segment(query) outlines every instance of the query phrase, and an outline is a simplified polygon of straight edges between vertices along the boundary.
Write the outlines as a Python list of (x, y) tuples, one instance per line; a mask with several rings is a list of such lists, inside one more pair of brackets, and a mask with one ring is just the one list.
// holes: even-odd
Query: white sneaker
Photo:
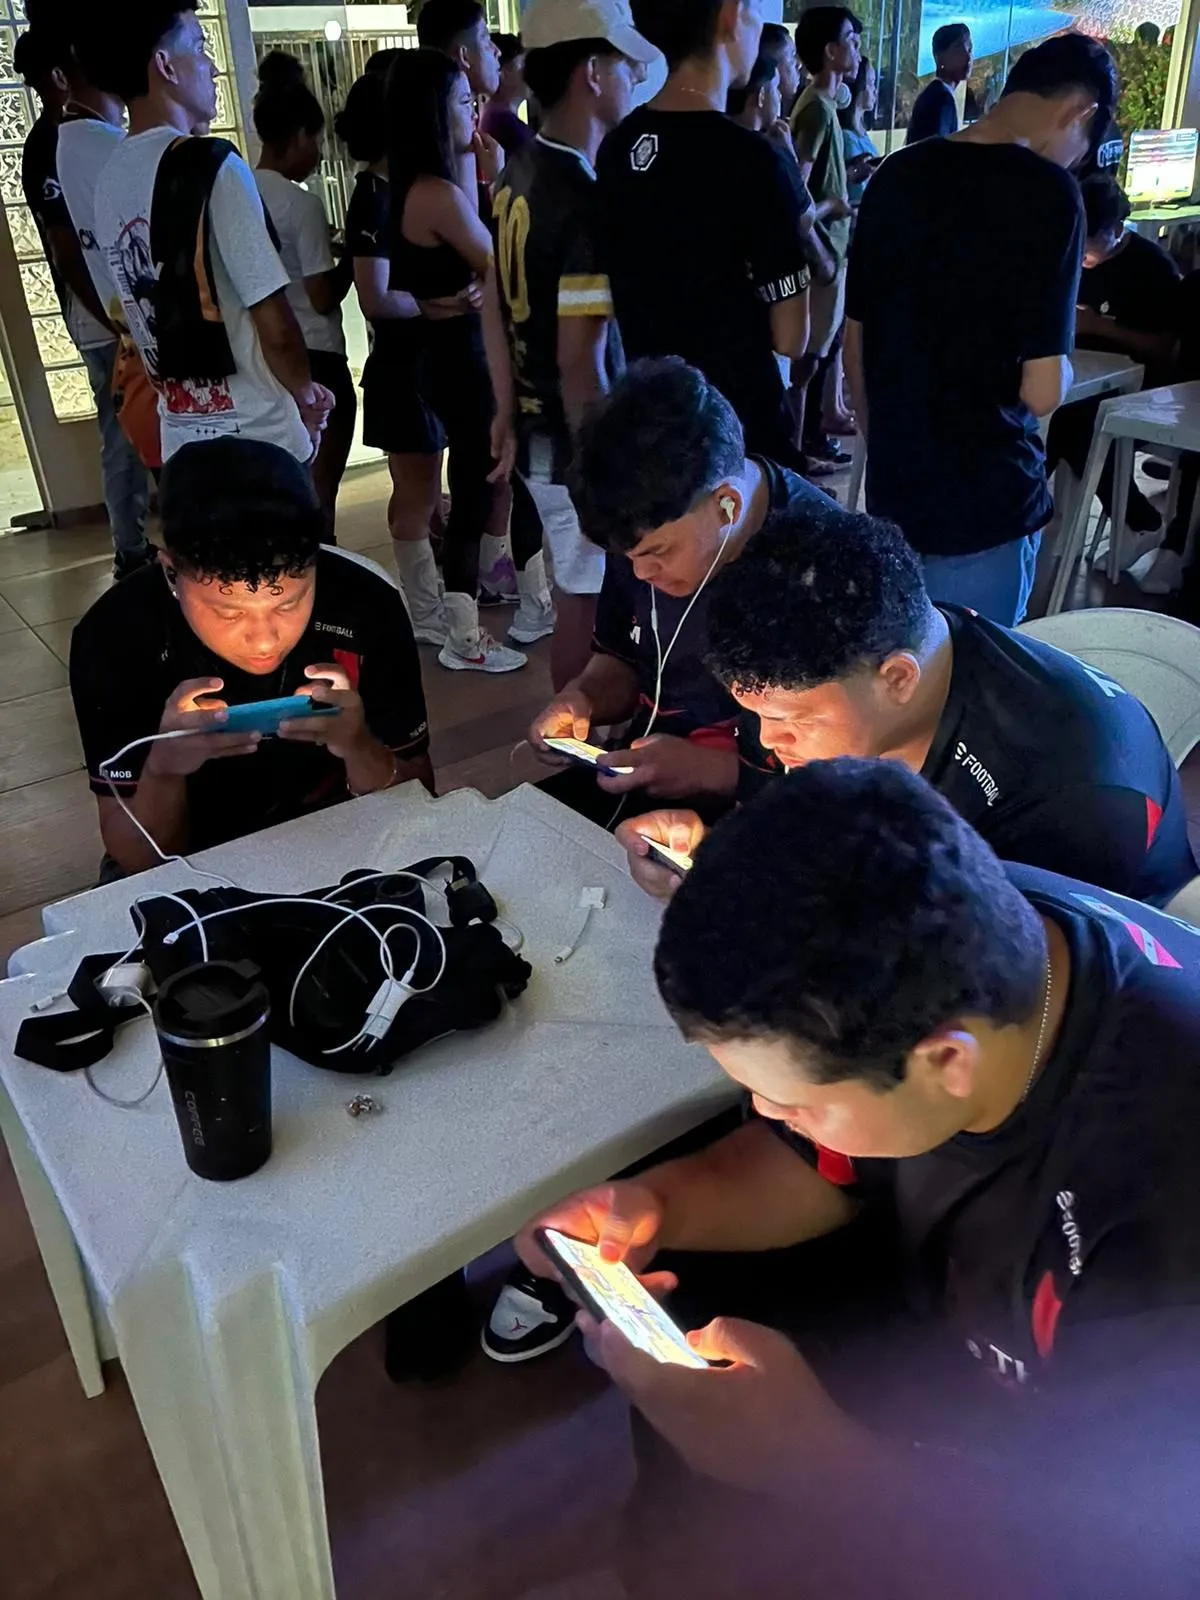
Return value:
[(508, 631), (508, 637), (514, 644), (529, 645), (551, 635), (555, 629), (556, 617), (552, 599), (546, 578), (543, 556), (539, 551), (529, 562), (525, 570), (516, 574), (520, 597), (520, 603)]
[[(1161, 545), (1164, 535), (1164, 528), (1159, 528), (1138, 532), (1126, 531), (1121, 542), (1120, 558), (1122, 571), (1127, 572)], [(1107, 564), (1110, 547), (1111, 532), (1100, 541), (1092, 559), (1092, 566), (1099, 567)]]
[(1181, 555), (1173, 550), (1159, 548), (1136, 563), (1129, 573), (1143, 593), (1150, 595), (1163, 596), (1177, 592), (1182, 586), (1184, 568)]
[(527, 665), (527, 657), (522, 653), (497, 643), (479, 623), (477, 603), (471, 596), (456, 592), (444, 596), (444, 611), (447, 622), (447, 639), (437, 658), (440, 664), (449, 670), (469, 670), (495, 674), (515, 671)]

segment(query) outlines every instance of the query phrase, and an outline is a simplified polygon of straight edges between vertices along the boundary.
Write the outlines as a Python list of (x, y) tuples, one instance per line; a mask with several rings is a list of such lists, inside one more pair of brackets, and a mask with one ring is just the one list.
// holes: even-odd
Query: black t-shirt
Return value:
[(538, 136), (511, 156), (498, 181), (492, 210), (500, 293), (514, 369), (523, 470), (528, 471), (535, 440), (544, 439), (550, 451), (550, 469), (555, 482), (563, 483), (574, 450), (561, 399), (558, 341), (560, 317), (609, 318), (607, 366), (611, 375), (619, 368), (620, 353), (609, 282), (599, 263), (596, 218), (596, 178), (582, 152)]
[[(365, 169), (358, 174), (346, 215), (345, 234), (346, 251), (350, 258), (390, 259), (391, 213), (389, 184), (386, 179)], [(421, 321), (420, 316), (411, 318), (383, 318), (371, 321), (372, 349), (362, 381), (386, 380), (395, 362), (408, 366), (415, 360)]]
[[(636, 576), (627, 556), (609, 554), (597, 610), (592, 648), (630, 664), (638, 675), (640, 705), (630, 737), (640, 736), (654, 705), (659, 666), (654, 620), (657, 615), (657, 636), (666, 659), (656, 731), (692, 739), (716, 733), (720, 743), (731, 746), (738, 713), (737, 703), (706, 666), (708, 590), (703, 591), (693, 605), (691, 596), (677, 598), (660, 593)], [(768, 480), (770, 516), (794, 506), (812, 506), (824, 513), (831, 503), (822, 492), (795, 473), (766, 460), (757, 459)]]
[(57, 160), (59, 124), (43, 112), (35, 121), (26, 139), (22, 154), (21, 181), (25, 202), (30, 210), (48, 262), (55, 291), (64, 315), (68, 313), (70, 292), (57, 271), (49, 245), (49, 230), (56, 226), (73, 227), (57, 174)]
[(922, 555), (964, 555), (993, 548), (1040, 530), (1053, 513), (1037, 421), (1020, 397), (1023, 362), (1071, 353), (1083, 236), (1082, 206), (1072, 176), (1024, 147), (930, 139), (897, 153), (881, 166), (864, 193), (849, 261), (846, 315), (863, 325), (863, 354), (870, 426), (867, 484), (868, 508), (896, 521)]
[(1155, 241), (1127, 231), (1114, 254), (1095, 267), (1082, 269), (1077, 303), (1114, 318), (1119, 324), (1134, 330), (1152, 333), (1171, 332), (1178, 326), (1179, 314), (1178, 298), (1179, 270), (1167, 252)]
[[(1193, 1433), (1200, 1360), (1200, 931), (1160, 912), (1073, 880), (1013, 865), (1008, 874), (1036, 909), (1062, 928), (1072, 958), (1068, 1003), (1055, 1045), (1026, 1099), (1002, 1126), (985, 1135), (960, 1135), (922, 1156), (900, 1160), (848, 1159), (773, 1124), (782, 1137), (831, 1180), (892, 1211), (909, 1275), (912, 1307), (955, 1332), (963, 1361), (944, 1375), (987, 1373), (1014, 1397), (1002, 1415), (1041, 1426), (1043, 1443), (1073, 1454), (1079, 1440), (1056, 1438), (1055, 1416), (1069, 1428), (1101, 1429), (1123, 1414), (1104, 1407), (1148, 1403), (1155, 1388), (1192, 1407), (1182, 1424)], [(988, 1448), (1002, 1447), (1002, 1435), (989, 1428)], [(1132, 1436), (1126, 1442), (1135, 1454), (1144, 1442)]]
[(906, 146), (931, 137), (949, 136), (958, 130), (958, 113), (953, 93), (947, 85), (935, 77), (918, 95), (912, 109), (906, 135)]
[[(1188, 839), (1186, 809), (1178, 775), (1153, 719), (1139, 701), (1102, 673), (1054, 647), (957, 607), (942, 606), (953, 638), (954, 661), (948, 700), (921, 773), (1003, 858), (1063, 873), (1151, 903), (1165, 903), (1198, 872)], [(768, 775), (783, 769), (758, 743), (756, 718), (744, 712), (737, 727), (741, 765), (738, 797), (748, 799)]]
[(677, 354), (701, 370), (731, 403), (742, 422), (750, 451), (786, 459), (794, 430), (786, 408), (784, 385), (774, 353), (770, 322), (770, 305), (801, 293), (810, 281), (799, 223), (811, 203), (794, 162), (761, 137), (717, 112), (664, 112), (641, 107), (606, 137), (597, 161), (601, 264), (608, 276), (624, 349), (629, 359)]
[[(342, 551), (323, 546), (318, 556), (314, 609), (307, 629), (282, 666), (265, 678), (237, 670), (202, 644), (188, 626), (159, 566), (146, 569), (107, 591), (74, 628), (70, 658), (71, 689), (92, 790), (101, 797), (112, 794), (99, 768), (130, 742), (157, 731), (167, 698), (183, 680), (218, 676), (225, 681), (221, 696), (230, 706), (289, 696), (307, 685), (306, 665), (341, 665), (361, 696), (369, 730), (403, 760), (415, 760), (428, 751), (428, 725), (418, 656), (407, 612), (395, 585), (385, 575)], [(344, 764), (322, 747), (267, 738), (253, 755), (211, 761), (188, 779), (189, 849), (207, 848), (321, 808), (347, 798)], [(123, 759), (114, 786), (124, 796), (133, 793), (150, 746), (142, 746)]]

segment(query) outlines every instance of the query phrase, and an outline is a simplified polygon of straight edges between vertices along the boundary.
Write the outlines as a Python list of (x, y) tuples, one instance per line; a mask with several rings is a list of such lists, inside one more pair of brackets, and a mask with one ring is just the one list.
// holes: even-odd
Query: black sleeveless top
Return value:
[(392, 206), (391, 231), (391, 267), (389, 285), (390, 290), (407, 292), (419, 301), (451, 298), (467, 288), (474, 278), (472, 267), (452, 245), (442, 242), (432, 246), (416, 245), (403, 236), (402, 223), (405, 204)]

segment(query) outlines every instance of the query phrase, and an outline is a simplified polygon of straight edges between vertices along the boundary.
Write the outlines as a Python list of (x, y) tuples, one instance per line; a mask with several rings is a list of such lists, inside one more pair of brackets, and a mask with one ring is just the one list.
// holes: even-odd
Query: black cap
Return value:
[(269, 993), (254, 962), (211, 961), (190, 966), (165, 981), (155, 1001), (155, 1023), (160, 1036), (169, 1042), (186, 1046), (209, 1046), (247, 1036), (265, 1023), (270, 1013)]

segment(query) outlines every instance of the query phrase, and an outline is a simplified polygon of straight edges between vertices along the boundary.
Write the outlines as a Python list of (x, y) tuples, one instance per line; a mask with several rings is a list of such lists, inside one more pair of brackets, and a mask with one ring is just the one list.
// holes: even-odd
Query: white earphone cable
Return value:
[[(378, 942), (381, 966), (386, 982), (408, 988), (420, 960), (422, 943), (418, 923), (428, 927), (437, 940), (441, 957), (437, 975), (427, 987), (409, 992), (422, 995), (437, 987), (445, 973), (449, 953), (441, 930), (425, 913), (394, 904), (375, 903), (365, 908), (345, 907), (333, 897), (345, 894), (353, 885), (342, 884), (320, 896), (279, 896), (257, 901), (248, 906), (228, 907), (200, 916), (180, 895), (161, 890), (158, 897), (172, 900), (187, 912), (191, 922), (167, 935), (164, 942), (171, 945), (194, 926), (198, 936), (202, 961), (209, 961), (209, 943), (203, 927), (209, 921), (271, 905), (288, 904), (320, 905), (345, 913), (332, 929), (322, 937), (298, 973), (289, 997), (289, 1024), (295, 1025), (295, 1003), (301, 981), (329, 940), (350, 922), (361, 921)], [(179, 864), (228, 888), (241, 888), (222, 875), (199, 868), (184, 854), (166, 854), (118, 792), (108, 770), (134, 749), (162, 740), (186, 737), (205, 730), (177, 728), (133, 740), (101, 764), (99, 769), (115, 801), (163, 864)], [(388, 939), (400, 927), (411, 931), (418, 947), (411, 968), (403, 980), (397, 980)], [(162, 1069), (160, 1060), (159, 1073), (143, 1095), (132, 1101), (118, 1100), (97, 1087), (87, 1070), (88, 1085), (102, 1098), (115, 1105), (129, 1107), (138, 1105), (154, 1090)], [(354, 883), (385, 877), (404, 877), (426, 888), (431, 881), (407, 870), (380, 870), (355, 879)], [(375, 926), (365, 913), (371, 911), (388, 911), (413, 921), (396, 921), (383, 931)], [(359, 1044), (366, 1035), (371, 1021), (370, 1013), (355, 1038), (322, 1053), (335, 1054)], [(103, 982), (135, 952), (141, 939), (104, 973)], [(153, 1021), (153, 1009), (144, 999), (140, 1002)]]

